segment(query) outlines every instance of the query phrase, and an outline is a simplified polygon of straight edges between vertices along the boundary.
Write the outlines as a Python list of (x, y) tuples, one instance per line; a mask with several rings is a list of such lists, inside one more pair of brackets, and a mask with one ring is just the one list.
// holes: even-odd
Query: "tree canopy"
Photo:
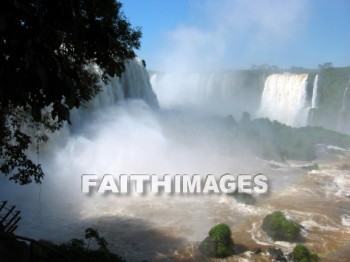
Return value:
[[(26, 157), (26, 151), (32, 143), (44, 141), (48, 138), (40, 135), (32, 130), (47, 130), (54, 131), (61, 127), (64, 121), (69, 121), (69, 110), (75, 107), (79, 107), (94, 97), (100, 90), (99, 80), (108, 81), (109, 77), (118, 76), (123, 72), (125, 60), (135, 57), (134, 49), (140, 47), (141, 32), (139, 27), (133, 28), (121, 9), (123, 4), (114, 0), (64, 0), (60, 1), (38, 0), (5, 0), (0, 11), (0, 140), (0, 171), (16, 182), (23, 184), (31, 183), (33, 178), (38, 184), (44, 175), (39, 164), (35, 164)], [(98, 65), (101, 71), (98, 75), (96, 70), (92, 70), (92, 65)]]

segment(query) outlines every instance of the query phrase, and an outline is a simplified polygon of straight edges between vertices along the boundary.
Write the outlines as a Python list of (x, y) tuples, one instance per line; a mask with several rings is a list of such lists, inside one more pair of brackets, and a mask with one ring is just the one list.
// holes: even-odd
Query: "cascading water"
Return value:
[[(149, 83), (149, 78), (140, 62), (135, 60), (127, 63), (125, 73), (119, 78), (114, 78), (88, 106), (88, 110), (78, 110), (74, 111), (73, 128), (81, 124), (85, 127), (74, 133), (67, 127), (58, 134), (41, 150), (40, 159), (46, 176), (40, 189), (35, 185), (19, 187), (0, 177), (0, 198), (15, 203), (22, 212), (22, 222), (17, 233), (37, 239), (42, 238), (58, 242), (67, 241), (71, 238), (82, 238), (85, 227), (97, 228), (101, 236), (106, 238), (112, 251), (119, 253), (129, 261), (202, 261), (203, 257), (198, 251), (198, 242), (204, 239), (212, 226), (224, 222), (231, 227), (235, 243), (266, 250), (266, 246), (274, 246), (290, 252), (293, 244), (272, 242), (261, 229), (261, 223), (265, 215), (280, 209), (307, 228), (303, 233), (307, 244), (311, 243), (313, 250), (324, 256), (350, 239), (350, 231), (347, 223), (350, 212), (343, 209), (340, 201), (347, 201), (348, 184), (343, 182), (349, 174), (344, 174), (341, 181), (336, 173), (325, 182), (321, 180), (322, 176), (327, 176), (335, 170), (321, 171), (315, 175), (308, 176), (299, 183), (298, 178), (305, 178), (305, 171), (299, 172), (292, 162), (283, 164), (277, 169), (251, 155), (246, 145), (235, 141), (238, 135), (222, 123), (222, 118), (209, 117), (205, 110), (198, 114), (186, 108), (180, 112), (176, 110), (150, 110), (150, 107), (157, 107), (158, 103)], [(271, 193), (254, 206), (239, 203), (226, 194), (133, 196), (129, 195), (100, 194), (84, 195), (81, 191), (81, 174), (86, 173), (102, 175), (109, 174), (211, 174), (221, 175), (228, 172), (249, 174), (266, 173), (271, 181)], [(190, 74), (181, 79), (168, 73), (163, 80), (161, 75), (153, 75), (153, 81), (157, 82), (155, 89), (161, 105), (171, 107), (180, 105), (184, 100), (189, 103), (214, 99), (216, 107), (220, 107), (220, 98), (235, 103), (240, 97), (235, 86), (246, 86), (237, 80), (232, 80), (230, 75), (209, 74), (205, 76)], [(286, 86), (288, 90), (280, 93), (291, 107), (303, 108), (307, 75), (269, 76), (264, 92), (270, 88), (270, 96), (280, 94), (274, 88)], [(250, 252), (243, 252), (232, 257), (233, 261), (244, 259), (250, 261), (254, 255)], [(266, 251), (253, 258), (270, 261)], [(339, 185), (344, 185), (345, 191), (340, 198), (334, 191), (339, 190)], [(170, 88), (175, 83), (166, 83), (165, 78), (178, 84), (179, 89)], [(287, 116), (294, 120), (299, 113), (292, 113)], [(59, 143), (60, 137), (65, 137), (64, 143)], [(325, 203), (332, 209), (324, 209)], [(275, 96), (271, 102), (277, 102)], [(161, 86), (158, 81), (165, 81)], [(248, 100), (249, 95), (240, 105)]]
[(255, 112), (263, 85), (263, 75), (258, 73), (254, 75), (247, 71), (223, 71), (221, 72), (191, 73), (156, 73), (151, 76), (151, 83), (159, 99), (161, 107), (166, 109), (177, 108), (188, 108), (211, 114), (226, 115), (231, 114), (240, 119), (242, 112), (246, 111), (251, 113)]
[[(155, 109), (159, 108), (159, 103), (150, 83), (149, 74), (145, 67), (142, 64), (141, 60), (134, 58), (136, 59), (125, 61), (125, 69), (121, 76), (122, 77), (116, 77), (110, 78), (110, 81), (106, 84), (101, 83), (102, 88), (99, 94), (92, 100), (87, 103), (84, 109), (74, 109), (71, 113), (71, 119), (74, 125), (70, 128), (75, 128), (80, 125), (85, 123), (87, 119), (93, 117), (94, 114), (98, 114), (102, 110), (107, 110), (111, 107), (113, 107), (127, 99), (142, 99), (150, 108)], [(94, 71), (99, 72), (99, 68), (93, 68)]]
[(311, 106), (313, 108), (318, 108), (319, 99), (318, 94), (318, 73), (315, 77), (313, 87), (312, 97)]
[[(122, 75), (120, 79), (120, 83), (119, 84), (123, 87), (126, 100), (127, 99), (140, 98), (144, 100), (150, 107), (154, 108), (158, 108), (159, 106), (157, 98), (152, 88), (149, 77), (149, 74), (145, 67), (143, 66), (141, 60), (136, 59), (126, 62), (125, 67), (125, 71)], [(118, 78), (114, 78), (113, 81), (118, 81)]]
[[(74, 237), (80, 237), (85, 228), (93, 226), (109, 241), (111, 249), (126, 257), (128, 261), (154, 260), (157, 254), (165, 254), (188, 245), (188, 241), (201, 241), (212, 225), (218, 223), (221, 216), (213, 216), (213, 210), (220, 210), (228, 218), (232, 212), (237, 214), (234, 219), (238, 221), (251, 213), (238, 214), (238, 209), (242, 211), (245, 207), (237, 206), (231, 201), (216, 207), (222, 199), (221, 195), (181, 196), (155, 195), (130, 196), (109, 194), (103, 195), (96, 193), (91, 196), (81, 193), (81, 174), (113, 175), (126, 174), (200, 174), (204, 176), (210, 173), (220, 176), (228, 172), (242, 172), (256, 174), (261, 171), (262, 164), (250, 155), (245, 148), (235, 144), (234, 150), (239, 151), (240, 160), (235, 157), (232, 147), (233, 134), (222, 125), (222, 119), (209, 117), (204, 113), (200, 115), (189, 110), (184, 114), (175, 110), (150, 110), (150, 107), (158, 106), (149, 81), (149, 77), (138, 61), (131, 61), (126, 64), (125, 73), (119, 78), (113, 78), (110, 83), (103, 87), (101, 93), (83, 109), (72, 111), (72, 126), (66, 126), (52, 136), (49, 142), (40, 148), (40, 162), (46, 175), (40, 190), (36, 185), (21, 187), (10, 183), (1, 175), (0, 180), (0, 199), (6, 199), (16, 204), (23, 214), (22, 225), (17, 233), (37, 239), (44, 238), (58, 242), (67, 241)], [(210, 85), (215, 85), (215, 76), (207, 77), (212, 81)], [(250, 166), (242, 163), (245, 156)], [(203, 95), (207, 94), (208, 90), (203, 89)]]
[[(125, 61), (125, 70), (120, 77), (116, 77), (110, 78), (110, 81), (106, 85), (102, 84), (102, 90), (93, 100), (88, 103), (87, 107), (90, 111), (99, 109), (104, 108), (115, 105), (116, 103), (126, 99), (141, 99), (145, 101), (150, 107), (154, 108), (158, 108), (159, 106), (156, 95), (153, 91), (152, 86), (149, 79), (149, 75), (146, 69), (142, 64), (142, 63), (139, 59), (135, 58), (136, 59)], [(99, 71), (98, 67), (93, 69), (98, 72)]]
[(317, 112), (319, 104), (318, 83), (319, 75), (318, 77), (318, 73), (315, 77), (313, 85), (312, 95), (311, 102), (311, 107), (307, 108), (308, 114), (307, 112), (308, 117), (307, 122), (308, 125), (313, 125), (315, 122), (315, 115)]
[(189, 73), (185, 74), (181, 73), (167, 73), (163, 74), (155, 75), (150, 79), (155, 90), (160, 97), (161, 105), (164, 108), (169, 108), (180, 105), (196, 107), (207, 106), (211, 103), (218, 101), (222, 102), (230, 100), (232, 101), (235, 87), (235, 83), (230, 79), (230, 75), (225, 73), (208, 73), (204, 74), (198, 73)]
[(307, 82), (308, 74), (293, 74), (285, 73), (283, 74), (271, 74), (266, 80), (261, 99), (261, 104), (257, 114), (258, 117), (267, 117), (272, 120), (276, 120), (291, 126), (303, 126), (307, 124), (307, 112), (305, 112), (305, 108), (307, 93)]
[(338, 130), (346, 133), (350, 131), (350, 122), (349, 124), (350, 118), (350, 77), (348, 83), (348, 84), (344, 92), (342, 104), (342, 107), (339, 113), (338, 122)]

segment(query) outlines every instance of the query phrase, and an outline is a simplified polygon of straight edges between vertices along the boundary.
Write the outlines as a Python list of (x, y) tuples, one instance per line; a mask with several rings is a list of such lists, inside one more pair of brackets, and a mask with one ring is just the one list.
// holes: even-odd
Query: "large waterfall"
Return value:
[(271, 74), (266, 80), (263, 92), (261, 98), (261, 104), (257, 114), (258, 117), (265, 117), (293, 126), (303, 126), (307, 124), (307, 114), (305, 107), (307, 96), (307, 82), (308, 74), (293, 74), (285, 73), (283, 74)]
[[(137, 59), (126, 63), (125, 71), (121, 77), (112, 78), (107, 85), (102, 84), (102, 92), (83, 109), (72, 111), (72, 125), (64, 127), (49, 140), (32, 159), (41, 164), (46, 175), (42, 185), (31, 185), (22, 188), (0, 176), (0, 201), (5, 199), (14, 204), (23, 214), (17, 234), (37, 239), (45, 239), (58, 243), (83, 236), (84, 229), (90, 227), (97, 228), (110, 244), (109, 248), (131, 261), (183, 261), (187, 260), (202, 261), (203, 257), (198, 250), (198, 243), (204, 239), (212, 226), (224, 222), (235, 226), (234, 234), (238, 242), (252, 250), (274, 246), (289, 252), (294, 246), (284, 242), (272, 242), (260, 228), (261, 223), (266, 215), (276, 210), (282, 210), (301, 224), (306, 230), (305, 238), (316, 248), (315, 252), (333, 253), (334, 247), (342, 247), (350, 238), (350, 232), (347, 228), (349, 212), (342, 207), (348, 199), (347, 176), (336, 170), (328, 170), (322, 166), (322, 175), (306, 175), (295, 162), (288, 159), (280, 163), (262, 161), (250, 148), (251, 140), (246, 140), (230, 118), (212, 117), (212, 112), (239, 114), (243, 111), (257, 112), (261, 103), (259, 114), (294, 126), (306, 124), (303, 113), (311, 103), (311, 96), (306, 95), (308, 75), (277, 74), (271, 75), (264, 82), (263, 72), (221, 72), (204, 74), (153, 74), (153, 81), (157, 97), (153, 91), (147, 71)], [(220, 177), (228, 172), (235, 174), (267, 174), (272, 189), (267, 197), (251, 196), (257, 201), (257, 205), (247, 205), (226, 194), (198, 194), (194, 195), (178, 194), (106, 194), (94, 193), (87, 195), (81, 192), (82, 174), (112, 175), (129, 174), (156, 174), (162, 179), (164, 174), (199, 174), (205, 177), (208, 173)], [(342, 91), (344, 112), (350, 108), (350, 86)], [(322, 109), (322, 99), (317, 99), (318, 87), (316, 80), (313, 90), (313, 106)], [(234, 259), (251, 259), (254, 255), (249, 251), (238, 254)], [(320, 75), (319, 97), (324, 98), (322, 82), (324, 78)], [(336, 166), (344, 166), (348, 158), (341, 158)], [(282, 155), (279, 148), (271, 155)], [(157, 95), (160, 103), (160, 110), (149, 110), (158, 107)], [(259, 142), (258, 147), (270, 148)], [(312, 211), (307, 203), (315, 204)], [(266, 251), (263, 259), (269, 259)], [(325, 202), (330, 208), (325, 209)]]
[(215, 103), (219, 102), (223, 103), (232, 101), (234, 97), (235, 85), (233, 77), (225, 73), (208, 73), (204, 74), (198, 73), (166, 73), (162, 74), (156, 74), (151, 77), (152, 86), (159, 97), (160, 103), (163, 108), (169, 108), (178, 106), (207, 107), (215, 106)]
[[(135, 58), (136, 59), (125, 61), (125, 70), (120, 77), (113, 77), (107, 84), (101, 83), (101, 91), (93, 100), (89, 101), (83, 110), (73, 110), (71, 115), (73, 122), (84, 122), (84, 119), (89, 115), (98, 113), (102, 110), (116, 106), (117, 102), (121, 103), (126, 99), (138, 99), (142, 100), (151, 108), (159, 108), (157, 97), (152, 88), (148, 72), (139, 59)], [(94, 68), (95, 72), (99, 72), (99, 68)]]
[(120, 77), (112, 77), (107, 85), (102, 84), (102, 92), (98, 94), (94, 100), (90, 104), (90, 106), (101, 107), (109, 106), (113, 105), (118, 101), (125, 99), (142, 99), (151, 107), (158, 107), (158, 103), (157, 98), (153, 90), (149, 79), (149, 75), (145, 67), (144, 67), (139, 59), (135, 58), (136, 59), (125, 61), (125, 70)]
[(177, 107), (194, 109), (206, 113), (224, 115), (231, 114), (236, 117), (240, 117), (242, 112), (247, 111), (252, 113), (256, 111), (260, 96), (261, 91), (263, 87), (263, 73), (259, 72), (239, 71), (216, 71), (218, 72), (188, 73), (156, 73), (151, 76), (151, 83), (159, 99), (161, 107), (167, 109)]

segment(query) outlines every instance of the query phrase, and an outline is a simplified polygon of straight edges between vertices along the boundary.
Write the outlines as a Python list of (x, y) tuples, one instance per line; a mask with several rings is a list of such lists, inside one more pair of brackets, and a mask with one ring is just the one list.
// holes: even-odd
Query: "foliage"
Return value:
[(278, 72), (282, 70), (276, 65), (263, 64), (259, 65), (252, 64), (251, 67), (252, 70), (262, 70), (274, 72)]
[(276, 121), (272, 121), (266, 118), (262, 119), (257, 119), (251, 120), (244, 114), (238, 127), (232, 126), (232, 128), (238, 130), (238, 135), (241, 141), (247, 141), (247, 145), (259, 156), (265, 159), (273, 159), (278, 160), (293, 159), (310, 161), (316, 159), (315, 148), (317, 144), (326, 144), (341, 147), (350, 147), (350, 136), (319, 127), (310, 127), (294, 128), (280, 123)]
[(322, 68), (319, 72), (319, 79), (318, 83), (319, 95), (319, 107), (316, 112), (315, 119), (315, 124), (323, 125), (329, 128), (333, 128), (338, 126), (339, 114), (342, 109), (343, 105), (343, 99), (346, 88), (348, 84), (350, 72), (350, 67), (340, 68), (336, 68), (331, 67), (327, 68)]
[(225, 224), (222, 223), (217, 225), (210, 229), (209, 233), (209, 237), (208, 237), (202, 241), (199, 247), (200, 250), (205, 256), (210, 257), (224, 258), (229, 256), (233, 254), (233, 249), (234, 245), (233, 241), (231, 237), (231, 231), (229, 227)]
[(333, 67), (333, 63), (331, 62), (327, 62), (323, 64), (320, 64), (318, 65), (319, 69), (325, 69), (332, 68)]
[[(59, 129), (64, 121), (69, 121), (69, 110), (82, 106), (99, 92), (101, 80), (105, 82), (112, 76), (119, 75), (124, 71), (124, 61), (135, 56), (133, 48), (139, 48), (141, 33), (139, 28), (133, 28), (121, 10), (122, 4), (114, 0), (107, 0), (95, 1), (90, 0), (74, 1), (16, 0), (18, 1), (5, 0), (0, 11), (0, 152), (0, 164), (1, 172), (20, 184), (27, 184), (33, 181), (39, 183), (44, 175), (40, 165), (34, 163), (26, 157), (26, 152), (31, 144), (42, 142), (47, 139), (46, 135), (38, 136), (34, 133), (44, 133)], [(98, 65), (99, 71), (95, 69), (93, 65)]]
[(216, 241), (220, 241), (225, 242), (230, 240), (231, 236), (231, 231), (227, 224), (221, 223), (217, 225), (210, 229), (209, 234), (210, 238)]
[[(12, 108), (8, 111), (3, 110), (0, 114), (0, 155), (1, 159), (0, 166), (0, 171), (5, 174), (11, 174), (10, 179), (21, 184), (29, 184), (33, 178), (36, 183), (40, 183), (40, 182), (44, 175), (41, 169), (40, 164), (36, 164), (31, 160), (27, 158), (26, 151), (30, 146), (33, 141), (38, 143), (47, 141), (47, 135), (43, 132), (38, 132), (38, 130), (43, 130), (52, 131), (58, 129), (61, 125), (58, 123), (54, 123), (50, 118), (50, 114), (46, 113), (42, 116), (46, 119), (42, 122), (34, 123), (30, 121), (27, 112), (20, 108)], [(25, 128), (29, 132), (35, 134), (32, 137), (21, 130)]]
[[(97, 261), (102, 262), (124, 262), (125, 260), (120, 256), (109, 251), (107, 247), (102, 249), (99, 245), (99, 249), (89, 250), (86, 246), (86, 240), (74, 238), (65, 243), (58, 245), (50, 241), (44, 240), (34, 241), (29, 245), (23, 241), (17, 240), (13, 234), (3, 234), (0, 238), (0, 253), (1, 261), (41, 261), (60, 262), (65, 261), (88, 262), (93, 262)], [(93, 235), (98, 236), (98, 232), (94, 229), (87, 229), (86, 233), (92, 232)]]
[(108, 247), (108, 242), (102, 237), (100, 237), (98, 231), (95, 229), (91, 228), (87, 228), (85, 231), (85, 239), (87, 239), (89, 240), (87, 249), (89, 249), (91, 239), (95, 239), (100, 250), (104, 251), (108, 250), (107, 245)]
[(308, 248), (301, 244), (298, 244), (293, 250), (292, 255), (293, 261), (296, 262), (314, 262), (318, 261), (318, 255), (315, 253), (310, 253), (310, 250), (309, 252)]
[[(80, 239), (72, 238), (69, 242), (59, 245), (58, 249), (69, 257), (77, 261), (90, 262), (90, 261), (113, 262), (121, 262), (125, 260), (118, 255), (111, 253), (108, 248), (108, 244), (106, 240), (102, 237), (100, 237), (98, 231), (92, 228), (87, 228), (85, 231), (85, 237), (88, 241), (88, 244), (85, 243), (84, 239)], [(95, 239), (98, 246), (98, 250), (89, 250), (89, 247), (91, 239)]]
[(289, 220), (287, 220), (283, 213), (279, 211), (276, 211), (266, 216), (263, 221), (262, 228), (274, 241), (287, 241), (292, 242), (296, 241), (299, 237), (301, 229), (301, 226), (297, 223), (293, 221)]

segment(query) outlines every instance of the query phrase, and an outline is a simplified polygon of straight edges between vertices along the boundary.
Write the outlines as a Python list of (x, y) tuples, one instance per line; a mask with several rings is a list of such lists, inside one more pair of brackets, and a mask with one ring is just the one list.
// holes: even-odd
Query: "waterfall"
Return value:
[(311, 107), (309, 107), (307, 108), (308, 112), (307, 116), (308, 114), (307, 124), (312, 126), (313, 124), (314, 126), (317, 121), (316, 118), (317, 118), (316, 116), (319, 104), (318, 84), (318, 73), (315, 77), (313, 85), (312, 95), (311, 102)]
[(318, 106), (318, 73), (315, 77), (313, 87), (312, 98), (311, 107), (313, 108), (317, 108)]
[[(153, 90), (148, 72), (139, 59), (135, 58), (136, 59), (129, 60), (125, 62), (125, 69), (120, 77), (114, 77), (110, 78), (110, 81), (105, 84), (101, 82), (101, 91), (90, 101), (86, 105), (84, 109), (72, 110), (71, 115), (73, 122), (83, 122), (85, 118), (91, 115), (114, 106), (118, 103), (122, 102), (126, 99), (138, 99), (144, 101), (149, 107), (155, 109), (160, 107), (157, 98)], [(98, 67), (95, 66), (92, 68), (98, 75), (100, 70)]]
[(257, 117), (267, 117), (272, 120), (276, 120), (291, 126), (303, 126), (307, 124), (307, 113), (305, 109), (305, 106), (307, 94), (307, 82), (308, 74), (293, 74), (285, 73), (283, 74), (272, 74), (266, 79), (264, 89), (262, 94), (260, 107), (257, 113)]
[(185, 105), (192, 105), (197, 106), (217, 100), (223, 100), (232, 97), (233, 85), (234, 85), (233, 81), (228, 81), (229, 74), (223, 73), (166, 73), (162, 74), (157, 74), (152, 76), (152, 84), (158, 96), (159, 96), (160, 104), (165, 107), (171, 107), (178, 104)]
[(345, 90), (344, 93), (343, 98), (343, 102), (341, 112), (345, 112), (350, 111), (350, 85), (348, 85)]
[(188, 108), (210, 114), (226, 115), (231, 114), (236, 117), (241, 117), (242, 112), (246, 111), (253, 113), (257, 110), (257, 106), (259, 102), (261, 91), (263, 87), (263, 79), (262, 72), (254, 73), (247, 71), (217, 71), (215, 72), (204, 72), (200, 73), (196, 72), (184, 73), (154, 73), (151, 77), (151, 83), (157, 95), (161, 107), (167, 109), (175, 108), (179, 109)]
[[(124, 91), (125, 98), (131, 99), (136, 98), (143, 99), (150, 107), (154, 108), (158, 108), (159, 106), (157, 98), (152, 88), (150, 81), (149, 73), (138, 58), (133, 60), (126, 61), (125, 67), (125, 71), (122, 75), (118, 84), (122, 86)], [(114, 77), (113, 80), (118, 82), (118, 78)]]
[(342, 104), (342, 107), (339, 113), (338, 122), (338, 131), (339, 131), (347, 133), (350, 131), (350, 78), (347, 86), (344, 92)]
[(150, 82), (149, 74), (139, 59), (135, 58), (136, 59), (129, 60), (125, 62), (125, 69), (121, 76), (122, 77), (115, 77), (111, 78), (107, 84), (102, 84), (102, 89), (101, 91), (89, 105), (95, 107), (106, 107), (115, 105), (119, 101), (126, 99), (141, 99), (145, 101), (151, 108), (158, 108), (158, 101), (156, 96), (152, 89), (152, 86)]

